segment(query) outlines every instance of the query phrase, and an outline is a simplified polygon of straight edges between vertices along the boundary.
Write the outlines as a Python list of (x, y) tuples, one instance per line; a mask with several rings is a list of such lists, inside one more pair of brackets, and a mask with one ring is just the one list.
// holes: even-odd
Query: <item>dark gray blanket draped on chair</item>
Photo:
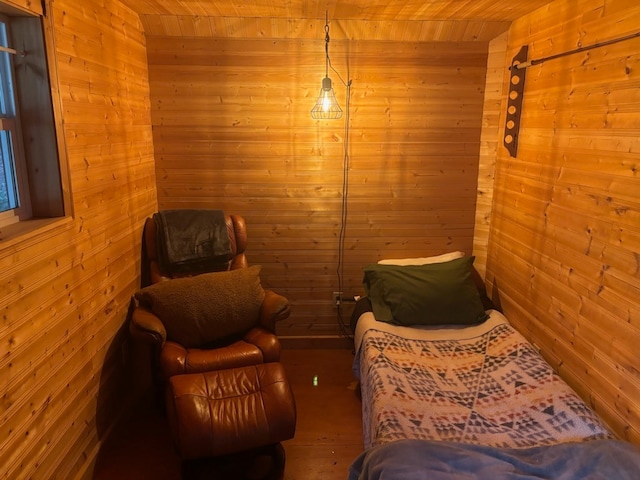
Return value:
[(158, 256), (161, 267), (166, 271), (172, 274), (198, 271), (202, 272), (220, 270), (224, 268), (232, 258), (232, 254), (226, 225), (224, 212), (220, 210), (205, 210), (186, 209), (182, 210), (163, 210), (153, 215), (157, 226), (158, 244)]

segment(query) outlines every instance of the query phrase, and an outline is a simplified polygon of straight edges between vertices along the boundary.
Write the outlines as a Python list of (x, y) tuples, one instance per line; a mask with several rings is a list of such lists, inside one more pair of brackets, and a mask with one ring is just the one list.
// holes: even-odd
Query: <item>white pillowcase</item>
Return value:
[(386, 259), (378, 261), (378, 264), (385, 265), (395, 265), (399, 266), (416, 265), (422, 265), (438, 263), (442, 263), (461, 258), (465, 256), (464, 252), (459, 251), (455, 251), (436, 256), (426, 257), (407, 258), (397, 259)]

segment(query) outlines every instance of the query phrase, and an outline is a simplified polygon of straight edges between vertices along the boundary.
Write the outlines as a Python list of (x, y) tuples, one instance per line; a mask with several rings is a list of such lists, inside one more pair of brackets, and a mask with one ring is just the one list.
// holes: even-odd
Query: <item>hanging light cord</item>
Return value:
[[(343, 178), (342, 191), (341, 218), (338, 247), (338, 264), (336, 272), (338, 281), (338, 292), (344, 292), (343, 286), (344, 270), (344, 249), (348, 208), (349, 169), (350, 167), (349, 146), (350, 130), (350, 99), (351, 79), (346, 85), (346, 96), (345, 113), (344, 136)], [(343, 336), (353, 342), (353, 336), (349, 331), (348, 327), (342, 314), (342, 300), (337, 307), (337, 320)]]
[[(324, 49), (326, 57), (326, 65), (325, 69), (326, 71), (325, 76), (329, 77), (329, 67), (331, 67), (331, 71), (337, 75), (340, 82), (347, 88), (347, 92), (349, 91), (349, 87), (351, 87), (351, 80), (345, 82), (336, 69), (331, 64), (331, 59), (329, 56), (329, 42), (331, 39), (329, 36), (329, 18), (327, 15), (327, 22), (324, 26), (324, 34), (325, 32), (324, 41)], [(347, 94), (347, 102), (350, 100)]]
[[(343, 175), (343, 189), (341, 209), (341, 221), (338, 246), (338, 264), (336, 272), (338, 281), (338, 291), (343, 293), (344, 263), (344, 247), (345, 241), (348, 204), (349, 170), (349, 138), (350, 104), (350, 98), (351, 80), (346, 85), (347, 89), (345, 111), (344, 140)], [(353, 342), (353, 336), (350, 334), (342, 314), (342, 300), (337, 307), (337, 320), (343, 336)]]
[(330, 64), (329, 49), (329, 44), (330, 40), (329, 31), (328, 18), (327, 18), (325, 26), (325, 62), (326, 66), (325, 71), (325, 76), (328, 77), (328, 68)]
[[(351, 85), (351, 80), (345, 82), (337, 70), (333, 66), (330, 59), (329, 52), (329, 47), (330, 37), (329, 32), (330, 28), (328, 22), (328, 12), (327, 14), (325, 26), (325, 44), (326, 66), (326, 72), (325, 76), (328, 77), (329, 67), (336, 74), (343, 86), (348, 87), (348, 92)], [(349, 101), (349, 97), (347, 97), (347, 102)]]
[[(341, 215), (340, 227), (338, 243), (338, 263), (336, 271), (338, 283), (338, 291), (344, 293), (343, 285), (344, 271), (344, 248), (346, 229), (348, 203), (349, 171), (349, 154), (350, 94), (352, 81), (345, 82), (339, 73), (332, 65), (329, 54), (330, 30), (328, 22), (328, 13), (327, 11), (325, 26), (325, 46), (326, 68), (326, 77), (328, 77), (329, 66), (346, 88), (346, 96), (344, 133), (343, 150), (343, 175), (342, 192)], [(353, 336), (349, 333), (349, 329), (343, 317), (342, 307), (343, 301), (341, 300), (337, 306), (337, 322), (343, 336), (353, 342)]]

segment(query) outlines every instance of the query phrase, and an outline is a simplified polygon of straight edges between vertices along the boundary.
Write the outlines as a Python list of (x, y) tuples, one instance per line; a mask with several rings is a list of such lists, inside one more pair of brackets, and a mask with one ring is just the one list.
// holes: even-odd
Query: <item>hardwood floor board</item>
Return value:
[[(357, 384), (351, 370), (352, 353), (348, 350), (284, 350), (283, 361), (293, 389), (298, 411), (297, 429), (295, 438), (291, 440), (294, 444), (323, 443), (362, 443), (361, 414), (361, 406), (357, 390)], [(317, 387), (313, 385), (316, 378)], [(313, 359), (307, 357), (314, 354)]]
[[(361, 414), (361, 404), (357, 383), (351, 369), (353, 355), (350, 349), (292, 349), (284, 348), (281, 359), (295, 397), (297, 410), (296, 437), (283, 443), (286, 454), (285, 480), (345, 480), (351, 463), (363, 450)], [(153, 405), (151, 400), (145, 400), (134, 412), (128, 425), (117, 432), (101, 450), (94, 472), (93, 480), (130, 480), (180, 480), (180, 461), (173, 447), (166, 420), (161, 410)]]
[(287, 461), (284, 480), (346, 480), (349, 465), (362, 452), (362, 446), (350, 444), (342, 445), (284, 445), (287, 453)]
[(287, 454), (287, 466), (285, 472), (285, 480), (342, 480), (346, 478), (349, 465), (361, 452), (363, 443), (362, 438), (361, 405), (356, 381), (351, 369), (353, 356), (350, 350), (284, 350), (282, 357), (296, 400), (298, 416), (296, 434), (294, 438), (283, 443)]

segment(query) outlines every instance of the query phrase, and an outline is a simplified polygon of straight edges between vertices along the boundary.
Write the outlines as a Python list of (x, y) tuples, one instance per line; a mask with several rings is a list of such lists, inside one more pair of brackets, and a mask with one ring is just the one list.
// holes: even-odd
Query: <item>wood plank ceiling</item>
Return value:
[(146, 34), (164, 36), (239, 38), (317, 38), (316, 24), (325, 20), (325, 15), (339, 27), (341, 38), (398, 41), (476, 41), (487, 42), (506, 30), (512, 21), (549, 3), (549, 0), (514, 0), (510, 2), (498, 2), (491, 0), (317, 0), (302, 1), (284, 0), (120, 0), (139, 14)]

